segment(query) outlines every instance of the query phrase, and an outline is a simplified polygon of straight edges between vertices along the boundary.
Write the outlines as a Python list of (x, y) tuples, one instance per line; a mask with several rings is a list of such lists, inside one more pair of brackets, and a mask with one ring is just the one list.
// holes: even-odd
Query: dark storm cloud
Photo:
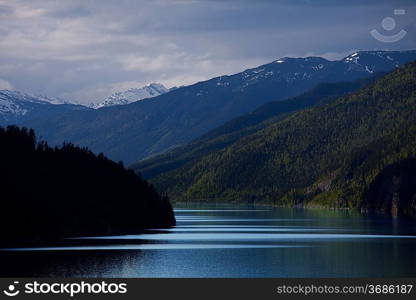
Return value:
[[(416, 3), (412, 0), (387, 1), (361, 0), (342, 1), (318, 0), (170, 0), (70, 1), (42, 0), (32, 1), (12, 1), (0, 0), (0, 88), (12, 87), (26, 91), (70, 98), (84, 102), (95, 101), (115, 91), (142, 85), (156, 80), (169, 86), (188, 84), (218, 75), (231, 73), (284, 56), (324, 55), (328, 58), (338, 58), (356, 49), (416, 49), (414, 20)], [(398, 27), (408, 30), (408, 37), (394, 44), (383, 44), (373, 39), (368, 32), (373, 29), (381, 30), (380, 21), (387, 16), (395, 17)], [(393, 16), (393, 8), (406, 8), (406, 16)]]

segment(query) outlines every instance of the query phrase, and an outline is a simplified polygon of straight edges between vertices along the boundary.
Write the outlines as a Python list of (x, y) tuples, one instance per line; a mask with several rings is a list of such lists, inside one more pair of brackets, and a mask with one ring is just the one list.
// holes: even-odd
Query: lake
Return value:
[(5, 277), (143, 277), (416, 277), (416, 221), (407, 219), (375, 216), (365, 216), (353, 211), (338, 211), (311, 209), (292, 209), (243, 206), (215, 205), (188, 205), (176, 207), (177, 227), (166, 230), (150, 230), (144, 234), (120, 236), (88, 237), (69, 239), (52, 245), (27, 248), (0, 249), (0, 276)]

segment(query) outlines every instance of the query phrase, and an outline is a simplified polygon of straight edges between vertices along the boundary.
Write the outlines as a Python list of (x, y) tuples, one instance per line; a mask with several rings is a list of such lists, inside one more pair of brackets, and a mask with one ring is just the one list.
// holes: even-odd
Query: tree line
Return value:
[(154, 227), (168, 227), (176, 224), (172, 209), (167, 196), (158, 194), (153, 186), (130, 170), (126, 169), (121, 162), (117, 163), (108, 159), (102, 154), (96, 155), (88, 149), (66, 143), (59, 147), (51, 147), (44, 141), (37, 140), (34, 130), (12, 126), (0, 129), (0, 193), (2, 217), (0, 219), (0, 230), (4, 241), (18, 241), (40, 239), (51, 239), (70, 236), (125, 233), (137, 232), (145, 228)]

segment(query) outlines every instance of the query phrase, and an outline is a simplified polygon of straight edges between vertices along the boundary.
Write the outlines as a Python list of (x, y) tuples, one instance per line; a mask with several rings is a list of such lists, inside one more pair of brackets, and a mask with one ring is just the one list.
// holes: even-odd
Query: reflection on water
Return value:
[(414, 221), (384, 217), (370, 217), (346, 211), (305, 210), (301, 209), (258, 209), (247, 207), (232, 208), (222, 205), (206, 207), (199, 206), (182, 207), (175, 210), (178, 223), (175, 228), (164, 230), (150, 230), (145, 234), (117, 236), (72, 238), (53, 245), (44, 245), (28, 248), (10, 248), (0, 250), (1, 276), (43, 276), (134, 277), (414, 277), (416, 273), (416, 225)]

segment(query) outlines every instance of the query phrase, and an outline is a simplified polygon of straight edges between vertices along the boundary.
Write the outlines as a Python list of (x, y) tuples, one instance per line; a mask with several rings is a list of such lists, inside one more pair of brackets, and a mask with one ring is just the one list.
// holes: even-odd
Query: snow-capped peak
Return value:
[(57, 97), (50, 97), (42, 95), (38, 95), (26, 93), (20, 91), (10, 90), (0, 90), (0, 99), (4, 100), (6, 98), (12, 99), (15, 101), (22, 101), (36, 103), (40, 104), (44, 104), (46, 103), (58, 105), (63, 104), (69, 104), (82, 105), (80, 104), (75, 102), (71, 102)]
[(103, 101), (98, 103), (91, 104), (90, 107), (97, 109), (103, 107), (119, 105), (123, 105), (138, 101), (149, 98), (155, 97), (168, 92), (169, 91), (166, 87), (159, 83), (152, 83), (140, 88), (132, 88), (125, 91), (115, 93), (110, 96)]
[(34, 95), (34, 97), (35, 97), (41, 101), (47, 102), (51, 104), (59, 105), (64, 104), (72, 104), (81, 105), (81, 104), (73, 102), (68, 101), (58, 97), (50, 97), (42, 95)]
[(24, 116), (35, 109), (35, 107), (38, 109), (42, 107), (46, 107), (51, 105), (62, 104), (74, 104), (58, 98), (34, 95), (18, 91), (6, 90), (0, 90), (0, 120), (11, 120), (16, 117), (20, 116)]

